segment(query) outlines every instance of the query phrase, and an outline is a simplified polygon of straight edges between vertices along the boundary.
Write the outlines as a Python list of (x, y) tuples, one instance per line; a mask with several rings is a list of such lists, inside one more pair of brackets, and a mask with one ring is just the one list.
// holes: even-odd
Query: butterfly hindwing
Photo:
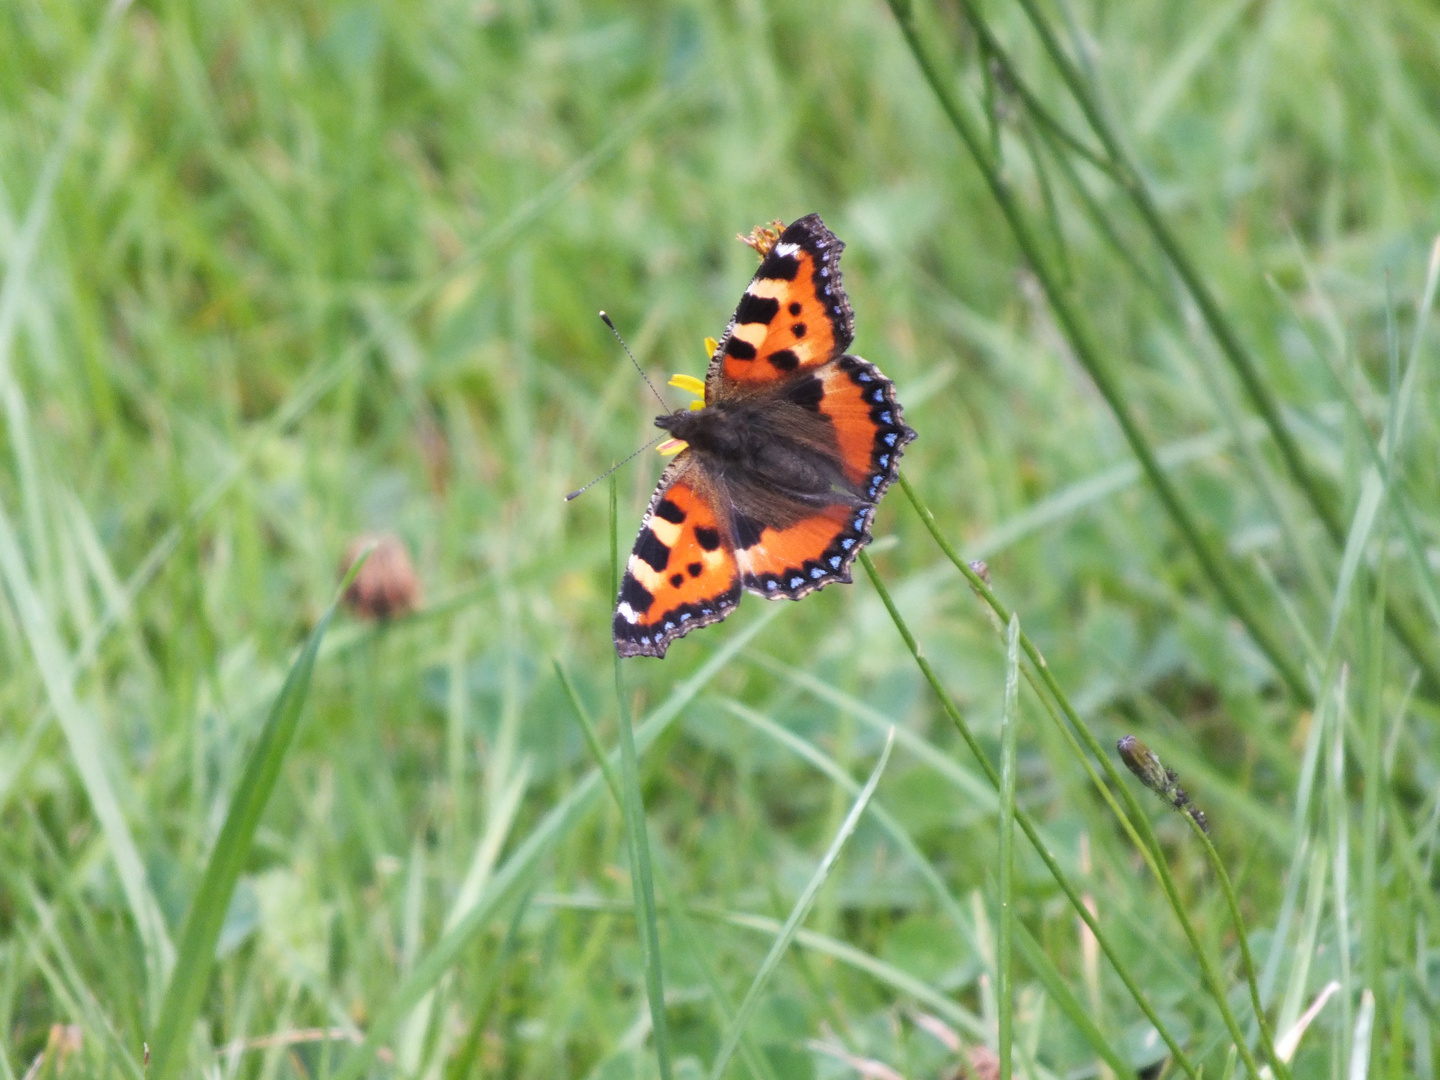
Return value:
[(726, 383), (754, 385), (779, 382), (809, 368), (818, 367), (844, 351), (853, 339), (853, 314), (840, 282), (839, 259), (844, 246), (813, 213), (788, 226), (762, 261), (744, 295), (716, 351), (707, 376), (707, 401), (713, 386)]
[(782, 598), (797, 599), (834, 581), (850, 582), (850, 566), (858, 552), (870, 539), (869, 525), (875, 509), (871, 506), (854, 507), (836, 504), (825, 508), (786, 527), (762, 527), (751, 547), (736, 550), (736, 560), (741, 572), (741, 582), (749, 590), (772, 599)]
[(645, 516), (622, 581), (613, 624), (615, 644), (621, 656), (645, 655), (663, 658), (669, 643), (692, 630), (723, 619), (736, 607), (742, 590), (732, 542), (711, 501), (689, 455), (675, 461), (662, 477)]
[(823, 389), (818, 402), (819, 412), (831, 420), (843, 467), (848, 478), (868, 502), (877, 503), (898, 474), (898, 461), (905, 445), (916, 436), (914, 431), (904, 424), (892, 383), (872, 364), (858, 357), (845, 355), (815, 374)]

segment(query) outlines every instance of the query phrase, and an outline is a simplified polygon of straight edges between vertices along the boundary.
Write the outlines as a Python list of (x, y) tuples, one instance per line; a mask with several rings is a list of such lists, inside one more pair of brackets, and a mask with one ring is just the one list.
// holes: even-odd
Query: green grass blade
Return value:
[[(794, 944), (813, 952), (832, 958), (875, 979), (877, 983), (915, 1001), (956, 1027), (972, 1032), (977, 1040), (984, 1038), (986, 1031), (979, 1017), (957, 1004), (951, 997), (919, 978), (850, 944), (818, 932), (801, 929), (795, 934)], [(776, 939), (784, 928), (779, 921), (763, 915), (731, 912), (705, 906), (692, 906), (687, 910), (693, 917), (715, 921)], [(598, 899), (592, 896), (538, 895), (535, 899), (536, 906), (552, 906), (575, 910), (626, 912), (632, 910), (629, 903)]]
[(47, 699), (57, 718), (97, 821), (101, 827), (144, 949), (146, 966), (155, 998), (174, 961), (174, 951), (158, 901), (152, 892), (142, 857), (104, 764), (110, 755), (108, 738), (93, 714), (76, 694), (72, 671), (58, 631), (28, 572), (16, 532), (4, 507), (0, 505), (0, 572), (45, 688)]
[(1333, 703), (1327, 724), (1328, 758), (1326, 773), (1327, 785), (1327, 816), (1330, 828), (1331, 873), (1333, 893), (1332, 913), (1340, 982), (1341, 1036), (1348, 1042), (1353, 1035), (1352, 1010), (1356, 997), (1352, 971), (1349, 856), (1349, 805), (1346, 796), (1346, 722), (1349, 676), (1349, 667), (1341, 666), (1334, 690)]
[[(971, 110), (956, 91), (953, 74), (942, 69), (923, 37), (910, 3), (905, 0), (889, 0), (910, 49), (944, 113), (982, 175), (1024, 257), (1038, 279), (1050, 305), (1075, 354), (1107, 404), (1167, 514), (1223, 602), (1240, 621), (1295, 698), (1308, 704), (1312, 696), (1301, 669), (1269, 624), (1257, 612), (1228, 559), (1207, 536), (1191, 508), (1159, 464), (1154, 451), (1105, 356), (1094, 330), (1071, 293), (1062, 286), (1060, 272), (1050, 261), (1004, 170), (990, 158)], [(983, 23), (966, 2), (972, 24)]]
[(1385, 486), (1377, 469), (1367, 468), (1362, 478), (1360, 496), (1347, 538), (1340, 569), (1332, 600), (1327, 627), (1327, 651), (1332, 648), (1350, 598), (1356, 574), (1364, 557), (1385, 493)]
[[(485, 890), (467, 912), (419, 961), (386, 1003), (376, 1009), (363, 1042), (344, 1059), (333, 1080), (357, 1080), (374, 1061), (380, 1045), (390, 1038), (405, 1015), (445, 974), (472, 940), (519, 890), (554, 844), (579, 822), (598, 794), (603, 775), (598, 768), (590, 771), (531, 829), (513, 853), (492, 876)], [(667, 729), (702, 689), (781, 612), (772, 606), (722, 645), (692, 676), (675, 688), (635, 731), (636, 752), (643, 752)], [(612, 770), (616, 766), (618, 751), (609, 756)]]
[(340, 599), (364, 562), (364, 555), (352, 567), (292, 665), (252, 749), (191, 905), (154, 1035), (150, 1042), (152, 1080), (166, 1080), (181, 1073), (193, 1021), (200, 1012), (224, 919), (237, 882), (249, 856), (255, 833), (276, 785), (285, 756), (296, 732), (308, 692), (317, 652)]
[[(672, 1070), (664, 992), (663, 968), (649, 843), (631, 715), (622, 672), (622, 661), (617, 651), (613, 658), (615, 687), (619, 720), (620, 777), (637, 926), (645, 958), (647, 992), (652, 1020), (655, 1050), (661, 1080), (671, 1080)], [(619, 594), (617, 480), (612, 474), (609, 490), (612, 583), (611, 596)]]
[[(1063, 889), (1072, 908), (1091, 931), (1136, 1004), (1165, 1041), (1177, 1063), (1194, 1080), (1198, 1080), (1199, 1073), (1155, 1010), (1105, 930), (1101, 927), (1041, 837), (1030, 816), (1016, 808), (1016, 819), (1056, 882)], [(893, 623), (942, 707), (991, 783), (999, 791), (1000, 777), (985, 755), (969, 726), (941, 683), (900, 613), (867, 553), (862, 550), (859, 559), (880, 596)], [(1053, 681), (1053, 677), (1032, 644), (1022, 634), (1021, 643), (1069, 715), (1073, 715), (1073, 709)], [(971, 583), (999, 614), (1002, 609), (987, 586), (968, 566), (959, 563), (969, 574)], [(1128, 790), (1116, 776), (1114, 782), (1144, 826), (1148, 826)], [(925, 518), (929, 512), (913, 493), (902, 472), (899, 482)], [(937, 529), (935, 536), (950, 555), (954, 553)], [(1113, 773), (1113, 766), (1102, 756), (1106, 768)], [(1011, 614), (1006, 610), (1002, 616), (1007, 622)]]
[(999, 879), (1000, 913), (997, 953), (997, 983), (1000, 1080), (1009, 1080), (1012, 1074), (1014, 987), (1013, 983), (1014, 895), (1014, 832), (1017, 774), (1016, 770), (1019, 674), (1019, 619), (1012, 613), (1007, 629), (1007, 644), (1004, 701), (1002, 716), (999, 851)]
[(1370, 1071), (1371, 1045), (1375, 1014), (1375, 994), (1368, 986), (1362, 993), (1360, 1009), (1356, 1019), (1352, 1036), (1352, 1046), (1346, 1080), (1367, 1080)]
[(743, 1035), (745, 1027), (758, 1005), (768, 983), (795, 937), (859, 822), (874, 793), (887, 764), (894, 744), (891, 736), (887, 741), (876, 765), (806, 886), (799, 897), (757, 972), (729, 1028), (725, 1034), (710, 1073), (711, 1080), (720, 1080)]
[[(721, 1027), (730, 1025), (734, 1014), (710, 959), (700, 947), (700, 938), (692, 931), (687, 913), (681, 908), (666, 874), (657, 871), (653, 877), (663, 895), (664, 911), (677, 925), (677, 938), (688, 950), (706, 982)], [(617, 807), (623, 810), (624, 798), (620, 778), (611, 765), (594, 723), (562, 665), (555, 661), (554, 666), (593, 757), (603, 776)], [(760, 1048), (747, 1031), (739, 1050), (747, 1066), (758, 1080), (776, 1080), (773, 1070)]]
[[(1223, 310), (1219, 300), (1163, 214), (1141, 168), (1110, 119), (1096, 90), (1097, 84), (1066, 51), (1037, 0), (1020, 0), (1021, 7), (1105, 152), (1119, 178), (1119, 187), (1129, 197), (1149, 232), (1194, 301), (1222, 353), (1269, 429), (1288, 473), (1337, 547), (1345, 540), (1343, 521), (1334, 499), (1321, 486), (1284, 418), (1277, 394), (1261, 373), (1259, 363)], [(1387, 596), (1385, 606), (1387, 622), (1425, 674), (1433, 690), (1440, 690), (1440, 666), (1403, 610)], [(973, 24), (984, 20), (973, 0), (964, 0), (965, 13)], [(1054, 291), (1042, 276), (1042, 282), (1054, 303)], [(1309, 694), (1301, 692), (1300, 700), (1310, 702)]]

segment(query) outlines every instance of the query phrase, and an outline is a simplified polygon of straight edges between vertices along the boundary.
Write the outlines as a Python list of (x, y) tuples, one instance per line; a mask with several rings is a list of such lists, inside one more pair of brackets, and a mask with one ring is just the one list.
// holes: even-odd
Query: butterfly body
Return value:
[(869, 538), (875, 506), (897, 473), (899, 455), (915, 433), (904, 424), (892, 385), (873, 364), (845, 352), (853, 336), (853, 315), (840, 283), (838, 260), (843, 246), (814, 214), (794, 222), (761, 249), (763, 259), (711, 360), (703, 408), (659, 416), (654, 423), (686, 445), (658, 482), (623, 578), (612, 628), (620, 655), (663, 656), (670, 641), (733, 612), (743, 588), (771, 598), (797, 599), (833, 581), (850, 581), (849, 566)]

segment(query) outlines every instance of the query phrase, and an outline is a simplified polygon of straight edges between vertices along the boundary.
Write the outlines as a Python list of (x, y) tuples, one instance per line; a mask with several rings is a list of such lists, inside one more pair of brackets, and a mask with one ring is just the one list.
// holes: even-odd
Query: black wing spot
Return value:
[(675, 573), (669, 579), (671, 585), (677, 588), (683, 584), (685, 579), (683, 574)]
[(792, 255), (777, 255), (772, 253), (762, 264), (756, 274), (756, 278), (793, 281), (798, 274), (800, 267), (800, 260)]
[(812, 375), (800, 380), (789, 392), (788, 396), (790, 401), (804, 408), (818, 412), (820, 404), (825, 395), (823, 384), (818, 377)]
[(627, 573), (623, 581), (619, 598), (620, 602), (628, 604), (631, 609), (638, 614), (642, 614), (650, 609), (655, 597), (632, 575)]
[(687, 571), (692, 578), (698, 578), (702, 572), (703, 568), (703, 564), (699, 562), (692, 562), (686, 567)]
[(803, 309), (801, 303), (797, 302), (791, 302), (788, 307), (789, 313), (793, 316), (798, 316)]
[(769, 361), (778, 371), (785, 372), (794, 371), (799, 365), (799, 358), (792, 350), (782, 349), (768, 356)]
[(797, 340), (806, 336), (807, 330), (806, 324), (802, 323), (796, 323), (791, 326), (791, 332)]
[(732, 335), (726, 345), (726, 354), (738, 360), (753, 360), (756, 355), (756, 348), (748, 342)]
[(759, 543), (764, 526), (761, 522), (737, 513), (734, 519), (734, 529), (737, 548), (747, 549)]
[(635, 555), (657, 572), (663, 571), (666, 567), (670, 553), (670, 548), (662, 542), (650, 528), (646, 527), (641, 533), (634, 550)]
[(655, 514), (664, 520), (678, 525), (685, 520), (685, 513), (673, 502), (667, 498), (660, 501), (655, 510)]
[(716, 550), (720, 545), (720, 535), (717, 529), (707, 526), (696, 526), (695, 534), (697, 541), (704, 550), (711, 551)]
[(735, 314), (736, 324), (755, 323), (768, 324), (777, 315), (779, 308), (779, 301), (774, 298), (756, 296), (747, 292), (742, 297)]

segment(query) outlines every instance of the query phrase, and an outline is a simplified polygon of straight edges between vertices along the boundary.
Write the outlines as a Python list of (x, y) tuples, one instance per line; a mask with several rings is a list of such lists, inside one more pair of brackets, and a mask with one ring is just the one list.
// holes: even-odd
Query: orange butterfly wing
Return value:
[(758, 267), (715, 353), (707, 377), (706, 401), (714, 401), (714, 391), (727, 383), (753, 386), (781, 381), (807, 369), (819, 367), (844, 351), (853, 339), (853, 315), (840, 280), (839, 257), (845, 245), (826, 228), (818, 215), (811, 214), (789, 225)]
[(728, 529), (720, 519), (689, 454), (677, 459), (663, 474), (644, 519), (619, 590), (613, 624), (614, 641), (621, 656), (645, 655), (663, 658), (669, 643), (696, 628), (722, 620), (737, 606), (741, 592), (740, 577)]
[(863, 494), (868, 502), (877, 503), (898, 474), (898, 460), (905, 445), (915, 437), (914, 431), (904, 424), (892, 383), (872, 364), (858, 357), (845, 355), (815, 374), (823, 389), (818, 402), (819, 411), (831, 420), (842, 464), (847, 477)]
[(784, 528), (761, 527), (753, 545), (735, 552), (742, 583), (749, 590), (772, 599), (784, 598), (797, 599), (833, 581), (850, 582), (849, 566), (869, 538), (869, 525), (874, 512), (873, 506), (855, 508), (836, 504)]
[(844, 475), (865, 501), (860, 505), (837, 502), (780, 530), (754, 521), (736, 528), (737, 546), (736, 557), (745, 587), (768, 598), (798, 598), (833, 581), (850, 582), (850, 566), (860, 549), (868, 543), (875, 506), (898, 473), (898, 459), (915, 432), (904, 424), (892, 384), (868, 361), (846, 354), (816, 371), (792, 396), (808, 402), (830, 421)]

